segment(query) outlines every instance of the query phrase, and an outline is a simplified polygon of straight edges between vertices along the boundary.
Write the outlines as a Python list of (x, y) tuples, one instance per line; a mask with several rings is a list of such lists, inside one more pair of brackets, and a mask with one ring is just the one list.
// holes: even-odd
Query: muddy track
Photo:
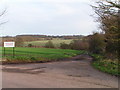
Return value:
[(56, 62), (39, 63), (29, 64), (17, 64), (3, 65), (3, 87), (8, 88), (29, 88), (86, 88), (87, 85), (87, 88), (117, 88), (118, 86), (118, 78), (114, 76), (108, 75), (110, 74), (103, 73), (95, 69), (91, 66), (92, 59), (90, 56), (86, 55), (78, 55), (78, 56), (71, 58), (63, 60)]

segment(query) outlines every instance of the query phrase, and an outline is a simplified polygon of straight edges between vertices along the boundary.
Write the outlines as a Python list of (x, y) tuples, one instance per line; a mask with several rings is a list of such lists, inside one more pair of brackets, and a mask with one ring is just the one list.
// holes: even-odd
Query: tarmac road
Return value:
[[(83, 55), (74, 58), (71, 58), (71, 60), (68, 60), (56, 62), (43, 63), (25, 64), (18, 64), (20, 65), (15, 64), (7, 65), (3, 65), (3, 74), (2, 72), (3, 77), (2, 84), (3, 88), (118, 88), (118, 78), (105, 73), (99, 71), (93, 68), (90, 64), (92, 59), (88, 56)], [(82, 60), (79, 58), (84, 57)], [(76, 59), (78, 60), (75, 60)]]

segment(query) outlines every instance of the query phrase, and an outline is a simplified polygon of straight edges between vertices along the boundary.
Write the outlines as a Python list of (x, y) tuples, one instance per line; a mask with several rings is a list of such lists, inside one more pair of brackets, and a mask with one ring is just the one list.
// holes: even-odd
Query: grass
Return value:
[(56, 49), (40, 48), (32, 48), (20, 47), (16, 47), (15, 50), (15, 55), (14, 59), (12, 55), (13, 54), (12, 52), (12, 48), (5, 48), (6, 50), (5, 49), (6, 56), (3, 58), (6, 58), (6, 61), (3, 62), (10, 62), (14, 63), (15, 62), (19, 63), (20, 61), (20, 63), (23, 62), (40, 62), (49, 61), (58, 60), (71, 57), (76, 56), (76, 55), (84, 53), (84, 51), (73, 50), (65, 49)]
[(95, 54), (90, 54), (90, 56), (92, 56), (94, 61), (99, 60), (103, 60), (105, 57), (103, 55)]
[(94, 54), (90, 54), (93, 58), (94, 62), (93, 60), (92, 66), (97, 69), (103, 72), (111, 74), (111, 75), (120, 76), (120, 72), (119, 67), (120, 67), (120, 63), (117, 62), (120, 60), (116, 59), (116, 60), (107, 59), (103, 56), (105, 55)]
[(119, 65), (118, 60), (109, 60), (111, 59), (107, 60), (109, 59), (106, 59), (102, 60), (97, 60), (92, 63), (93, 67), (94, 67), (103, 72), (105, 72), (113, 75), (120, 76), (120, 69), (119, 71), (120, 63)]
[[(42, 41), (38, 41), (26, 42), (25, 41), (24, 46), (28, 46), (28, 44), (31, 44), (35, 46), (39, 46), (44, 47), (45, 45), (49, 40), (44, 40)], [(67, 40), (56, 39), (52, 39), (54, 40), (51, 40), (57, 49), (60, 45), (60, 43), (64, 43), (63, 42), (67, 44), (69, 44), (72, 40), (73, 39)]]

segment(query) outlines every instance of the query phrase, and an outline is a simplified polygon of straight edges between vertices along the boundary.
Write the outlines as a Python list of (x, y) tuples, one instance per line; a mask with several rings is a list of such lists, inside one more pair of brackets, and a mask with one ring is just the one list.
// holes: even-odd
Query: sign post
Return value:
[(13, 46), (13, 59), (15, 55), (15, 48)]
[(4, 57), (5, 55), (5, 46), (4, 48)]
[(13, 49), (13, 59), (15, 55), (15, 54), (14, 50), (15, 52), (15, 47), (14, 49), (15, 45), (15, 42), (4, 42), (4, 57), (5, 55), (5, 47), (12, 47)]

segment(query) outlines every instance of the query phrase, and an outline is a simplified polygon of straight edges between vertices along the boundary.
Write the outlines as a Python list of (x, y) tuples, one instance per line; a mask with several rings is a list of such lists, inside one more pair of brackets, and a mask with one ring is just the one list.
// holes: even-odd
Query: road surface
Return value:
[(118, 88), (118, 78), (105, 73), (99, 71), (95, 69), (91, 66), (91, 60), (92, 60), (89, 56), (85, 56), (84, 54), (84, 59), (82, 55), (77, 57), (76, 57), (69, 60), (65, 60), (57, 62), (40, 63), (28, 64), (18, 64), (20, 65), (15, 64), (7, 65), (3, 65), (3, 74), (2, 72), (3, 77), (2, 84), (3, 88)]

